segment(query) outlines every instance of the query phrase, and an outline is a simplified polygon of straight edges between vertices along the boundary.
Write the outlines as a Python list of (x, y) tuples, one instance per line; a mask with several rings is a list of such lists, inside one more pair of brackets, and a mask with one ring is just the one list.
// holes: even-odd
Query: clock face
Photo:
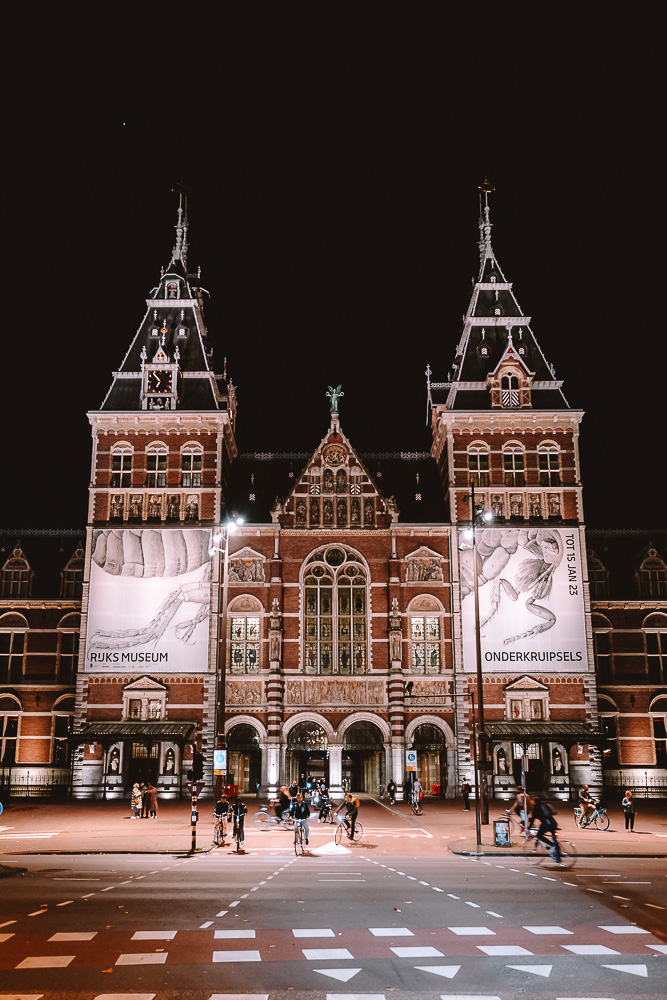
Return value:
[(347, 452), (343, 447), (336, 445), (331, 445), (324, 450), (323, 457), (328, 464), (334, 466), (342, 464), (345, 460)]
[(147, 391), (151, 393), (168, 393), (172, 391), (172, 372), (167, 370), (152, 370), (148, 372), (147, 387)]

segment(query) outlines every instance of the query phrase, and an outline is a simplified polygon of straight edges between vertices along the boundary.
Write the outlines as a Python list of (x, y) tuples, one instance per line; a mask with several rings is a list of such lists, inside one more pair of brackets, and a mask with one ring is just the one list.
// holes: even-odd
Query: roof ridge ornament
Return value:
[[(479, 221), (480, 237), (479, 245), (480, 253), (480, 263), (482, 266), (486, 259), (493, 259), (493, 253), (491, 243), (491, 231), (492, 225), (490, 221), (490, 213), (488, 197), (495, 189), (489, 182), (487, 176), (485, 175), (483, 184), (477, 186), (480, 192), (480, 217)], [(482, 210), (482, 193), (484, 196), (484, 207)]]

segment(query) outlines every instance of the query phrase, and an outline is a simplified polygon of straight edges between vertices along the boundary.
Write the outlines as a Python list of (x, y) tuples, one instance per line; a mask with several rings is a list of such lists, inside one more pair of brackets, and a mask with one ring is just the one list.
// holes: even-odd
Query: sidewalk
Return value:
[[(161, 803), (157, 820), (144, 819), (130, 820), (127, 804), (116, 801), (75, 801), (63, 803), (18, 800), (9, 804), (0, 818), (0, 876), (3, 856), (22, 857), (50, 854), (76, 854), (153, 853), (188, 854), (191, 848), (190, 801)], [(421, 827), (432, 836), (427, 842), (433, 852), (447, 850), (460, 855), (513, 855), (522, 853), (520, 840), (509, 847), (494, 847), (494, 821), (502, 815), (506, 803), (490, 802), (489, 826), (481, 826), (481, 847), (477, 845), (474, 802), (469, 812), (463, 812), (461, 801), (425, 797), (423, 816), (415, 817), (406, 803), (389, 807), (388, 800), (361, 794), (361, 818), (369, 832), (366, 839), (373, 842), (373, 832), (404, 827), (406, 833)], [(626, 833), (621, 808), (610, 810), (611, 825), (608, 831), (575, 828), (571, 805), (558, 803), (557, 813), (562, 839), (574, 841), (581, 856), (664, 858), (667, 854), (667, 800), (639, 800), (634, 833)], [(213, 824), (211, 800), (200, 802), (197, 830), (197, 849), (204, 851), (212, 849)], [(257, 805), (254, 794), (243, 797), (250, 811), (245, 826), (251, 838), (266, 836), (255, 831), (251, 821)], [(13, 864), (9, 873), (17, 872)]]

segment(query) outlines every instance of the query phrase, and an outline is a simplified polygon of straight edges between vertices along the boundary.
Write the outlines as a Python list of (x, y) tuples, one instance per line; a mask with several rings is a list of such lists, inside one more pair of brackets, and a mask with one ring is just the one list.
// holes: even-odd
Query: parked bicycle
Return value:
[(294, 824), (294, 820), (290, 812), (286, 811), (280, 819), (268, 811), (268, 806), (262, 805), (253, 818), (253, 824), (256, 829), (265, 831), (277, 826), (285, 830), (293, 829)]
[(573, 867), (577, 860), (578, 853), (574, 844), (568, 841), (561, 841), (558, 837), (555, 829), (545, 834), (548, 840), (537, 839), (537, 829), (528, 828), (527, 835), (523, 839), (523, 854), (531, 864), (544, 864), (550, 857), (556, 865), (565, 869)]
[[(345, 816), (340, 815), (337, 819), (337, 825), (334, 837), (336, 845), (340, 845), (343, 834), (343, 830), (349, 831), (351, 825), (349, 819)], [(357, 820), (355, 824), (355, 830), (353, 840), (354, 843), (359, 843), (363, 836), (363, 825)]]
[(605, 831), (609, 828), (610, 820), (607, 814), (607, 807), (601, 803), (597, 802), (593, 812), (584, 816), (582, 807), (578, 806), (574, 807), (574, 817), (576, 825), (581, 829), (589, 827), (594, 823), (599, 830)]

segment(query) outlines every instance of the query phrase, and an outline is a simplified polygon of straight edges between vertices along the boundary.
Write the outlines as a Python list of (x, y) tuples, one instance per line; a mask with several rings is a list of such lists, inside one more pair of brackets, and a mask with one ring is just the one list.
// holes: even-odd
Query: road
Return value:
[(362, 843), (334, 853), (330, 828), (313, 827), (308, 854), (296, 858), (287, 832), (248, 832), (244, 854), (221, 849), (192, 857), (177, 854), (4, 856), (29, 868), (27, 875), (3, 880), (0, 925), (0, 997), (87, 1000), (103, 997), (167, 1000), (203, 1000), (244, 995), (317, 999), (363, 996), (369, 1000), (395, 996), (428, 1000), (439, 998), (597, 998), (664, 998), (667, 991), (666, 861), (653, 858), (580, 858), (575, 869), (533, 868), (522, 857), (466, 857), (443, 850), (425, 827), (368, 824)]

